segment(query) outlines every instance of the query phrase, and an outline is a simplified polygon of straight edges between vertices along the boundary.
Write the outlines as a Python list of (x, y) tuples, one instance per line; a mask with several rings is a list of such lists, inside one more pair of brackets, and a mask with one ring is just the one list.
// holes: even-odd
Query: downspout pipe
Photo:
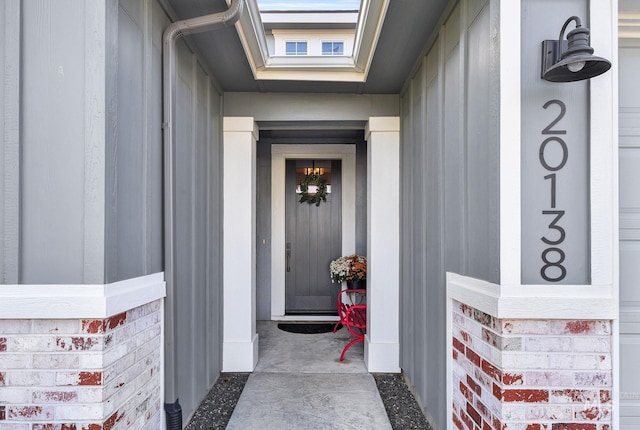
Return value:
[(164, 263), (167, 294), (165, 301), (165, 368), (164, 373), (165, 401), (175, 399), (175, 403), (165, 403), (165, 409), (168, 415), (167, 424), (174, 423), (171, 427), (167, 426), (168, 430), (176, 429), (181, 430), (181, 410), (177, 398), (176, 369), (176, 316), (175, 305), (176, 281), (175, 206), (176, 195), (175, 186), (174, 102), (175, 98), (176, 53), (176, 42), (179, 37), (212, 30), (225, 26), (233, 26), (239, 19), (242, 13), (244, 0), (232, 0), (226, 11), (174, 22), (167, 27), (163, 34), (163, 120), (164, 164), (164, 226), (165, 242)]

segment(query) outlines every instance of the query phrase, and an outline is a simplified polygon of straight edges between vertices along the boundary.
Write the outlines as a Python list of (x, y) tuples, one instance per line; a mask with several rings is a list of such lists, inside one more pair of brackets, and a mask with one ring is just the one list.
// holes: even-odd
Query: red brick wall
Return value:
[(453, 396), (453, 423), (457, 429), (484, 430), (609, 430), (612, 416), (612, 403), (611, 322), (584, 320), (513, 320), (499, 319), (468, 306), (454, 301), (452, 318), (453, 338), (453, 361), (452, 372)]
[(95, 430), (152, 428), (160, 428), (160, 362), (161, 346), (160, 339), (161, 325), (160, 300), (105, 319), (69, 320), (0, 320), (0, 430)]

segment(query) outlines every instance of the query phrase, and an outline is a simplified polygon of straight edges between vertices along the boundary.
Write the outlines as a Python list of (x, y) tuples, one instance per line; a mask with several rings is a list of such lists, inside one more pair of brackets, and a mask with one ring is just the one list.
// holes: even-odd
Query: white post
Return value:
[(370, 372), (399, 373), (399, 273), (400, 196), (399, 145), (400, 117), (370, 117), (365, 133), (368, 149), (367, 204), (368, 208), (367, 237), (367, 256), (368, 260), (367, 289), (368, 302), (367, 329), (365, 340), (365, 362)]
[(223, 146), (224, 150), (223, 163), (223, 289), (224, 324), (223, 339), (223, 372), (253, 372), (258, 359), (258, 336), (256, 332), (256, 247), (255, 243), (256, 231), (255, 213), (256, 197), (256, 142), (259, 135), (253, 117), (225, 117), (223, 125)]

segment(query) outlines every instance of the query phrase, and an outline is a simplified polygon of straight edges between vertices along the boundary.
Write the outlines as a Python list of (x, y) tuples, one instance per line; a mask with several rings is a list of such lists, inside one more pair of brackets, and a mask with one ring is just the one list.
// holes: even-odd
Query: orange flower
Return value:
[(347, 282), (362, 280), (366, 279), (367, 265), (367, 261), (366, 257), (360, 256), (355, 254), (348, 256), (339, 258), (331, 262), (330, 267), (330, 273), (332, 282), (336, 282), (349, 281)]

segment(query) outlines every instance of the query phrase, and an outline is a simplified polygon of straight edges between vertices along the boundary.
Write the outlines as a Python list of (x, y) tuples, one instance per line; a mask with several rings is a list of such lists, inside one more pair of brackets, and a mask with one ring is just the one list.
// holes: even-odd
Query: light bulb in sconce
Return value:
[(583, 61), (579, 61), (581, 62), (569, 63), (567, 66), (567, 67), (570, 71), (575, 73), (581, 71), (584, 67), (586, 63)]

